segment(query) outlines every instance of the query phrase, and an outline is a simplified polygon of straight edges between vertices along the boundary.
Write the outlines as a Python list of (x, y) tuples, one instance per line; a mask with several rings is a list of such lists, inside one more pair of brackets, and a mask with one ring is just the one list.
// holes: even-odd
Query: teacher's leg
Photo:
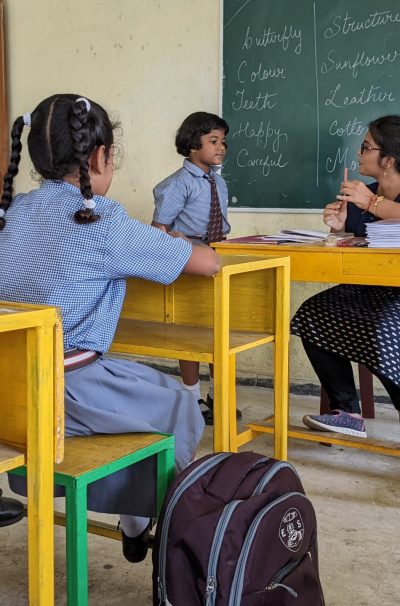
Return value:
[(370, 368), (369, 369), (382, 383), (391, 399), (394, 406), (400, 413), (400, 387), (393, 382), (389, 379), (381, 374)]
[(332, 432), (366, 438), (367, 434), (365, 427), (365, 423), (360, 414), (360, 407), (350, 360), (346, 359), (317, 347), (303, 338), (303, 345), (312, 365), (329, 397), (330, 412), (326, 414), (314, 415), (304, 415), (303, 422), (309, 429)]
[(319, 379), (321, 384), (328, 394), (330, 410), (339, 409), (349, 413), (360, 413), (360, 407), (359, 400), (354, 380), (354, 376), (350, 360), (341, 357), (334, 353), (321, 349), (306, 339), (302, 338), (303, 347)]

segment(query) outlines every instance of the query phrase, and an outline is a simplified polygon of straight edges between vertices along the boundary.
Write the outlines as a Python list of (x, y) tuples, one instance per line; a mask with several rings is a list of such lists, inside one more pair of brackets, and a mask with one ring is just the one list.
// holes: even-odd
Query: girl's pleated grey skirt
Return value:
[[(149, 367), (129, 360), (101, 356), (97, 361), (86, 367), (65, 373), (65, 427), (67, 436), (77, 436), (101, 433), (109, 434), (135, 432), (157, 432), (175, 435), (175, 458), (177, 471), (184, 469), (193, 458), (204, 429), (204, 422), (197, 401), (176, 379)], [(91, 484), (88, 488), (88, 509), (92, 511), (151, 517), (155, 515), (155, 458), (153, 457)], [(25, 494), (25, 478), (9, 476), (10, 488), (20, 494)], [(56, 496), (61, 496), (61, 489), (57, 488)]]

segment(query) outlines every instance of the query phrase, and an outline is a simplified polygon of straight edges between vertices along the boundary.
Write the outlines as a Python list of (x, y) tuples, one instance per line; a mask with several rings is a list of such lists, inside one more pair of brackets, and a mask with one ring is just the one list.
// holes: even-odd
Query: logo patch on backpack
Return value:
[(303, 541), (304, 535), (304, 524), (299, 511), (295, 508), (290, 508), (284, 515), (281, 522), (279, 530), (279, 535), (282, 542), (286, 548), (293, 552), (298, 551)]

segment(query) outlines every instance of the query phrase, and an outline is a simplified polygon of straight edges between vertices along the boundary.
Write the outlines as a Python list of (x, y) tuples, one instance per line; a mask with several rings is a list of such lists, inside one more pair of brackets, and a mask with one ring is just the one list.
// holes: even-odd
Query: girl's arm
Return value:
[(213, 249), (207, 246), (192, 246), (192, 252), (190, 257), (183, 269), (182, 273), (207, 276), (214, 276), (219, 270), (221, 265), (220, 258)]
[(130, 217), (121, 205), (115, 203), (107, 228), (107, 236), (101, 240), (104, 247), (104, 260), (102, 269), (109, 278), (116, 278), (137, 277), (165, 284), (170, 284), (182, 273), (187, 273), (208, 276), (212, 276), (219, 270), (220, 260), (216, 253), (208, 246), (193, 246), (191, 242), (184, 238), (176, 238), (155, 227), (144, 224)]

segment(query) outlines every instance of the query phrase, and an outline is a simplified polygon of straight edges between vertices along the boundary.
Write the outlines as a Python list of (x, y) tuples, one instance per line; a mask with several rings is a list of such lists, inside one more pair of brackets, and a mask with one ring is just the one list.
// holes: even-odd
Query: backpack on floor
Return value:
[(210, 454), (196, 461), (178, 475), (169, 488), (157, 526), (153, 554), (153, 606), (324, 606), (324, 601), (318, 570), (316, 518), (312, 504), (305, 495), (299, 476), (289, 463), (250, 452)]

